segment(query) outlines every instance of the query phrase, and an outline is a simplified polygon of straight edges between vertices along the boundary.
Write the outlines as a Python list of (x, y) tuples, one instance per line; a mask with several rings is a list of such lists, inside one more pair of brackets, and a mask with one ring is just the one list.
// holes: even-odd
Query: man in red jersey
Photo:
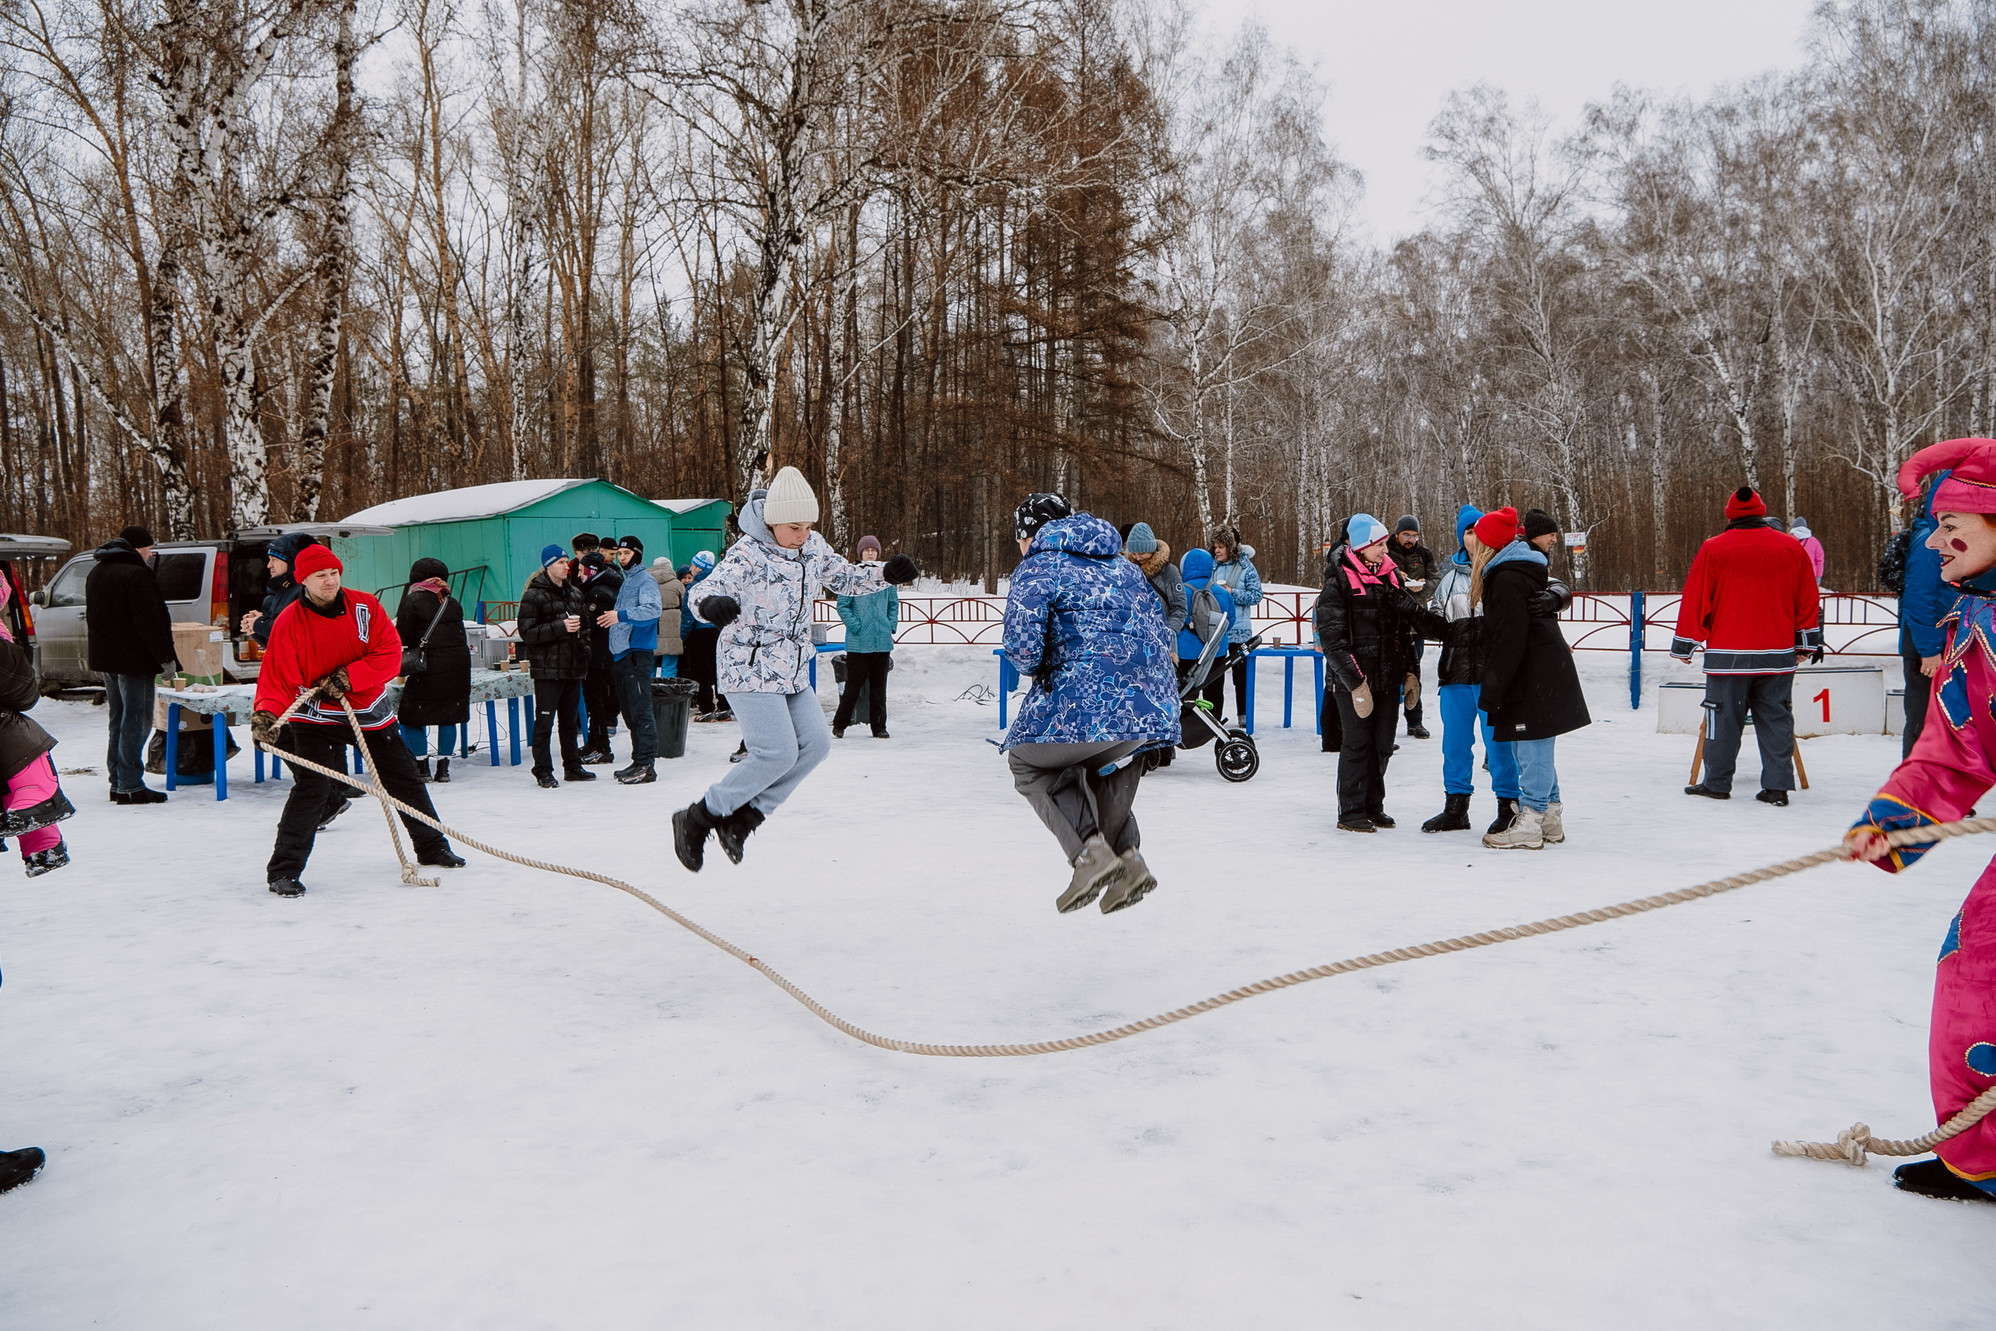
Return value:
[[(392, 617), (372, 594), (342, 588), (343, 564), (323, 544), (300, 551), (293, 572), (304, 593), (276, 616), (259, 676), (251, 725), (253, 736), (323, 766), (345, 770), (345, 746), (357, 744), (341, 700), (350, 702), (366, 737), (365, 762), (391, 796), (434, 817), (435, 809), (402, 738), (386, 688), (399, 672), (403, 647)], [(327, 809), (340, 797), (333, 779), (294, 765), (294, 784), (282, 814), (267, 876), (270, 892), (292, 898), (306, 891), (300, 878)], [(402, 815), (422, 865), (463, 866), (441, 833)], [(276, 719), (315, 683), (323, 688), (279, 730)]]
[(1703, 543), (1685, 580), (1672, 655), (1687, 662), (1702, 644), (1708, 715), (1702, 782), (1684, 788), (1687, 795), (1729, 800), (1745, 723), (1751, 712), (1761, 757), (1760, 802), (1785, 807), (1795, 786), (1792, 682), (1798, 662), (1823, 656), (1819, 596), (1811, 563), (1799, 543), (1767, 523), (1765, 501), (1749, 487), (1741, 487), (1726, 502), (1727, 529)]

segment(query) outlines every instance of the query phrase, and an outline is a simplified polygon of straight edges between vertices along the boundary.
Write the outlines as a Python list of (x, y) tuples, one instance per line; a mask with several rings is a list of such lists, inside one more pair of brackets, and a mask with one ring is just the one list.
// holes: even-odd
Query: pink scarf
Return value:
[(1400, 581), (1397, 567), (1390, 558), (1383, 559), (1377, 569), (1371, 568), (1356, 550), (1347, 549), (1343, 563), (1349, 589), (1353, 596), (1367, 596), (1372, 588), (1384, 586), (1398, 586)]
[(411, 590), (427, 590), (437, 596), (440, 601), (448, 598), (450, 594), (450, 588), (448, 583), (445, 579), (437, 578), (430, 578), (412, 585)]
[(13, 590), (9, 579), (4, 573), (0, 573), (0, 640), (13, 644), (16, 640), (7, 622), (6, 609), (12, 598)]

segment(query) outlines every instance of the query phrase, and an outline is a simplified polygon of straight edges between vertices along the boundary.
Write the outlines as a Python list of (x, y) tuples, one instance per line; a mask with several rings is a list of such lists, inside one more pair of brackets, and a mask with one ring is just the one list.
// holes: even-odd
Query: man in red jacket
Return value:
[(1703, 645), (1707, 712), (1704, 781), (1685, 788), (1685, 794), (1729, 800), (1746, 717), (1751, 712), (1762, 762), (1760, 802), (1785, 807), (1794, 784), (1793, 674), (1800, 658), (1822, 659), (1820, 603), (1811, 560), (1797, 541), (1766, 523), (1766, 503), (1751, 488), (1741, 487), (1726, 504), (1727, 530), (1703, 543), (1685, 581), (1672, 655), (1688, 663), (1695, 648)]
[[(435, 811), (412, 756), (402, 741), (387, 686), (400, 671), (402, 645), (392, 617), (374, 596), (342, 587), (343, 566), (329, 548), (316, 544), (298, 553), (293, 572), (304, 593), (281, 611), (274, 622), (258, 680), (251, 726), (253, 736), (326, 767), (345, 770), (345, 747), (356, 743), (341, 697), (350, 702), (366, 737), (366, 764), (390, 795), (434, 818)], [(340, 797), (333, 779), (294, 765), (294, 784), (281, 816), (274, 850), (267, 869), (269, 891), (293, 898), (306, 890), (300, 878), (325, 814)], [(464, 865), (441, 833), (402, 815), (421, 864), (448, 867)], [(315, 683), (323, 688), (279, 730), (275, 720)]]

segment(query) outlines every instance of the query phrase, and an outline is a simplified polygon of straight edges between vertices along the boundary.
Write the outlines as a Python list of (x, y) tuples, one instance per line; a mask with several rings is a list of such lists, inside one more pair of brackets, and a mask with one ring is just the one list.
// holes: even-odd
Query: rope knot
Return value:
[(1866, 1124), (1857, 1123), (1839, 1133), (1833, 1143), (1813, 1142), (1779, 1141), (1772, 1143), (1772, 1150), (1776, 1155), (1823, 1160), (1840, 1160), (1854, 1167), (1862, 1167), (1867, 1163), (1868, 1153), (1874, 1142), (1871, 1132)]

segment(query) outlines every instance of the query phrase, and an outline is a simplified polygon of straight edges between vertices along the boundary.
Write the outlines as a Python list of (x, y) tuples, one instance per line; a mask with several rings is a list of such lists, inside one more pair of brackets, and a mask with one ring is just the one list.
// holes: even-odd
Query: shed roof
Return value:
[(388, 501), (349, 515), (347, 522), (395, 526), (477, 519), (504, 515), (572, 488), (592, 483), (590, 478), (509, 481), (459, 488)]
[(725, 501), (709, 498), (693, 498), (691, 499), (664, 499), (651, 501), (659, 506), (677, 514), (685, 514), (706, 506)]

